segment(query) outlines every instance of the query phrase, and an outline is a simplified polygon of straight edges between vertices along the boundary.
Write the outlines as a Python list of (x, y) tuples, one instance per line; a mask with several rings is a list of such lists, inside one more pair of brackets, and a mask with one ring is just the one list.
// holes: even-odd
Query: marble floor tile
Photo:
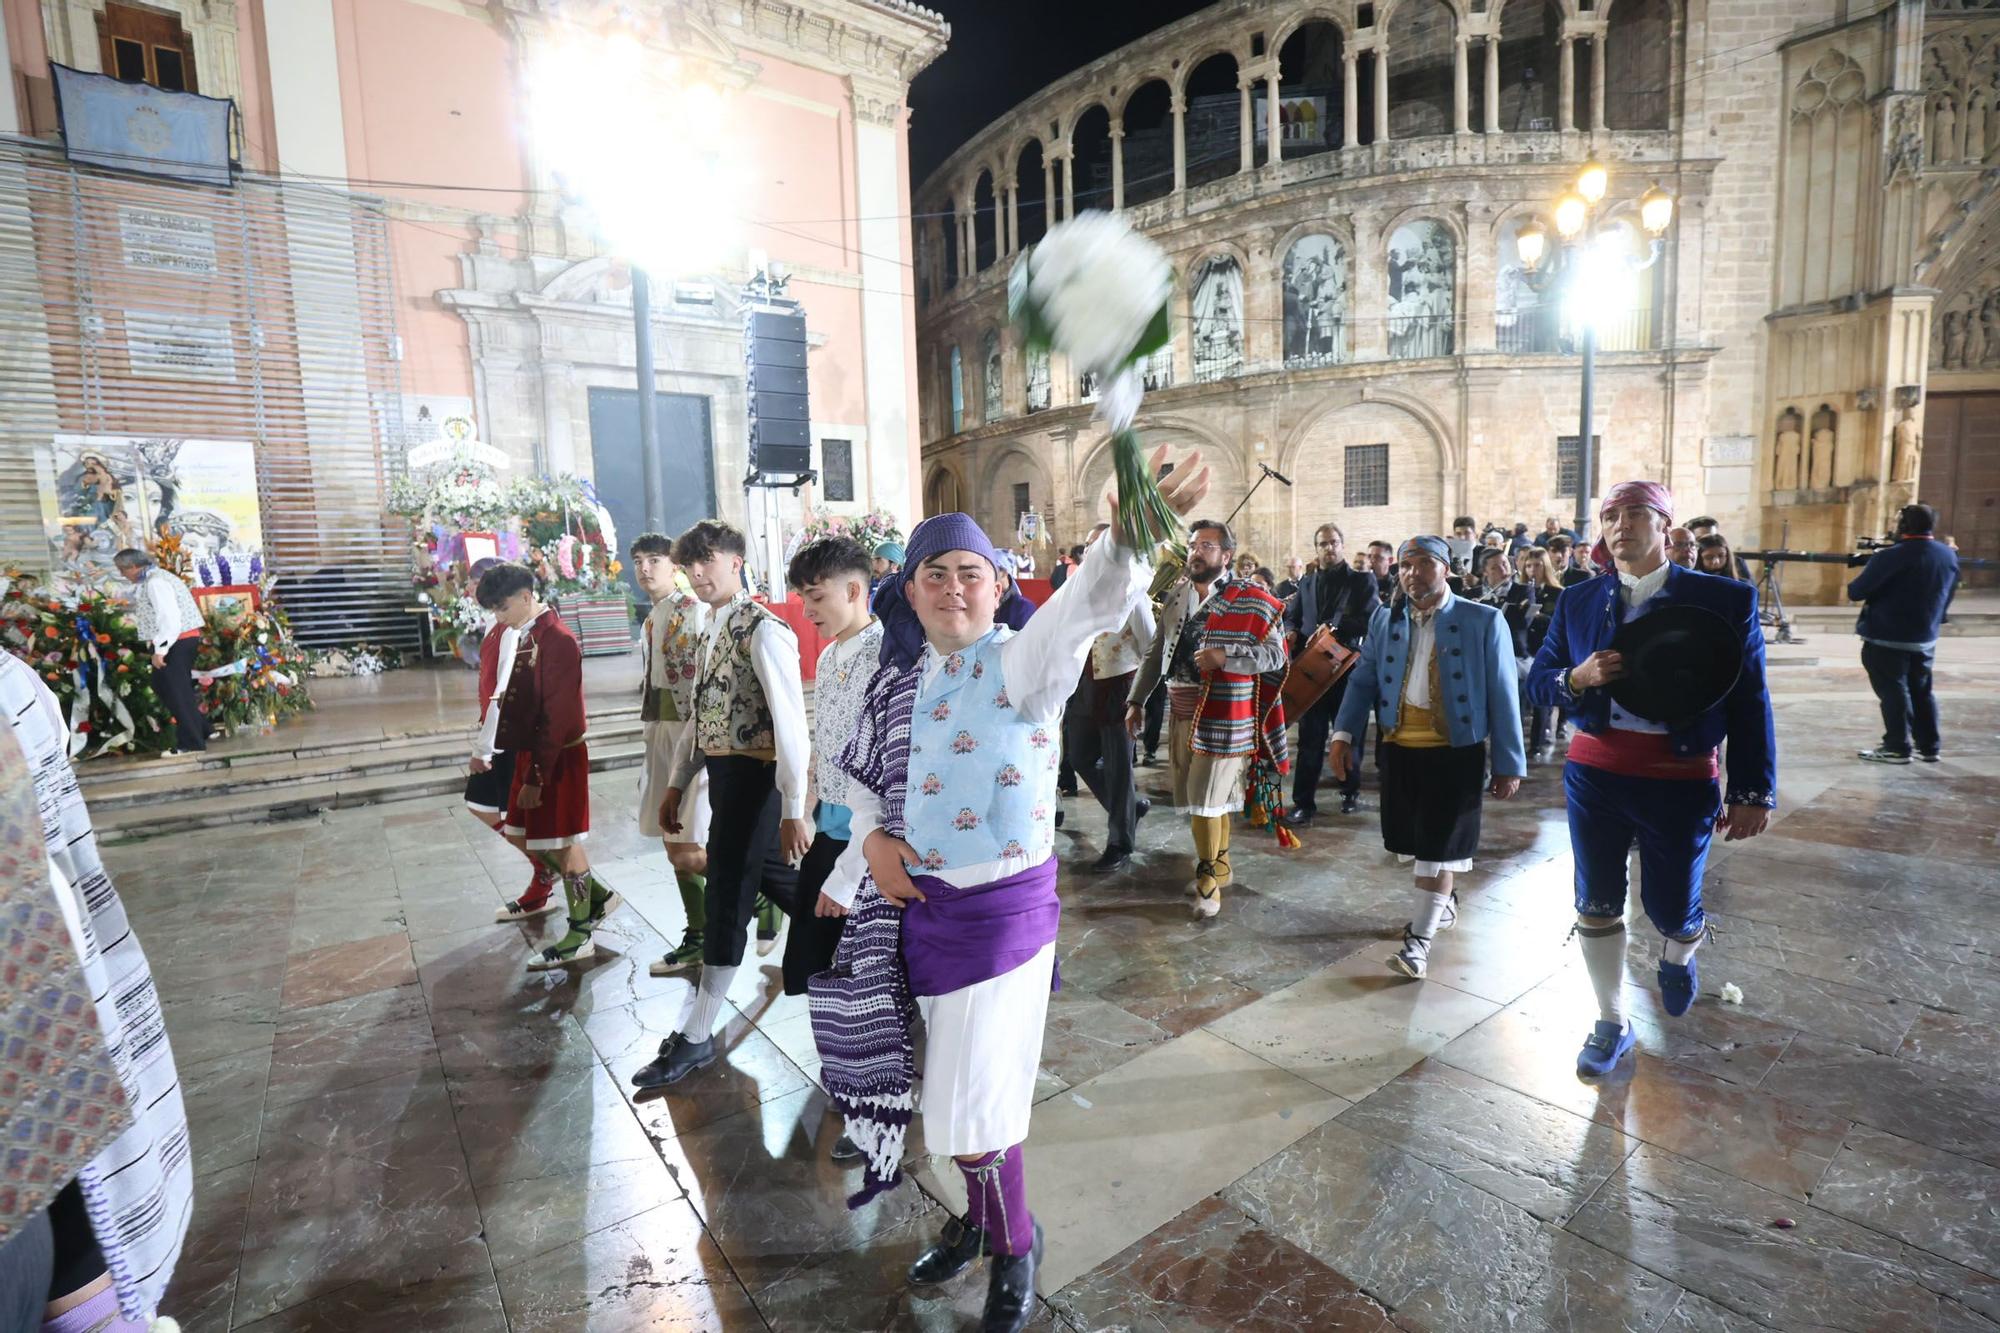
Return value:
[(1811, 1105), (1906, 1139), (2000, 1166), (2000, 1086), (1966, 1079), (1953, 1071), (1803, 1036), (1794, 1042), (1761, 1085), (1773, 1094)]
[(1187, 957), (1141, 966), (1096, 991), (1097, 995), (1174, 1037), (1211, 1023), (1259, 999), (1258, 993), (1209, 971), (1198, 957)]
[(412, 983), (283, 1012), (272, 1047), (269, 1105), (276, 1106), (426, 1067), (436, 1068), (436, 1045), (421, 989)]
[(178, 1319), (186, 1333), (229, 1329), (244, 1244), (244, 1229), (256, 1164), (248, 1162), (198, 1177), (194, 1180), (194, 1208), (173, 1277), (162, 1303), (160, 1312)]
[(1026, 1151), (1029, 1196), (1049, 1241), (1039, 1282), (1045, 1295), (1058, 1290), (1343, 1109), (1346, 1101), (1202, 1030), (1159, 1045), (1037, 1107)]
[(471, 1183), (477, 1187), (659, 1156), (613, 1078), (600, 1066), (585, 1065), (548, 1077), (514, 1077), (503, 1074), (449, 1083), (450, 1103)]
[(1623, 1131), (1628, 1135), (1712, 1165), (1799, 1199), (1807, 1197), (1848, 1129), (1848, 1121), (1811, 1099), (1787, 1100), (1768, 1088), (1752, 1089), (1714, 1079), (1698, 1070), (1637, 1051), (1604, 1080), (1583, 1080), (1575, 1074), (1576, 1021), (1572, 1016), (1553, 1021), (1510, 1009), (1439, 1051), (1436, 1060)]
[(1684, 1292), (1659, 1328), (1661, 1333), (1763, 1333), (1767, 1326), (1691, 1292)]
[(272, 984), (259, 990), (196, 999), (161, 997), (169, 1040), (178, 1066), (186, 1067), (249, 1050), (271, 1048), (280, 1012), (280, 992), (275, 977)]
[[(1721, 985), (1734, 983), (1744, 995), (1738, 1011), (1790, 1029), (1887, 1053), (1897, 1049), (1918, 1012), (1918, 1006), (1881, 991), (1761, 963), (1732, 952), (1725, 937), (1706, 944), (1700, 956), (1701, 993), (1696, 1005), (1717, 1003)], [(1628, 980), (1656, 991), (1660, 950), (1659, 937), (1644, 926), (1628, 930)]]
[(1066, 991), (1052, 995), (1042, 1045), (1042, 1068), (1065, 1086), (1077, 1085), (1118, 1066), (1169, 1038), (1169, 1034), (1157, 1024), (1138, 1016), (1112, 1002), (1092, 996), (1079, 996)]
[(1392, 1309), (1403, 1327), (1485, 1333), (1503, 1310), (1504, 1327), (1515, 1330), (1573, 1330), (1577, 1333), (1657, 1327), (1680, 1296), (1680, 1289), (1656, 1274), (1541, 1221), (1522, 1209), (1336, 1120), (1324, 1125), (1225, 1189), (1221, 1197), (1273, 1234), (1300, 1248)]
[(1899, 1057), (1942, 1067), (1966, 1078), (1989, 1082), (2000, 1079), (2000, 1024), (1959, 1014), (1927, 1009), (1922, 1011), (1905, 1036), (1903, 1044), (1896, 1053)]
[(426, 1333), (508, 1333), (509, 1328), (496, 1280), (490, 1270), (407, 1281), (362, 1280), (250, 1323), (235, 1326), (247, 1333), (346, 1333), (365, 1328), (421, 1329)]
[(1859, 1125), (1850, 1132), (1814, 1195), (1813, 1205), (2000, 1279), (2000, 1169)]
[(1399, 1149), (1548, 1222), (1560, 1224), (1576, 1211), (1639, 1144), (1614, 1128), (1435, 1061), (1422, 1062), (1336, 1117), (1338, 1123)]
[(1210, 1197), (1057, 1292), (1049, 1301), (1059, 1315), (1080, 1329), (1163, 1328), (1240, 1333), (1290, 1333), (1307, 1327), (1325, 1333), (1383, 1333), (1391, 1327), (1386, 1309), (1317, 1259), (1266, 1230), (1220, 1199)]
[[(1933, 1329), (1951, 1299), (1905, 1261), (1905, 1247), (1896, 1240), (1660, 1150), (1643, 1146), (1615, 1173), (1596, 1197), (1568, 1224), (1569, 1230), (1721, 1305), (1770, 1326), (1836, 1330)], [(1792, 1229), (1772, 1225), (1779, 1217), (1793, 1220)]]
[(687, 1201), (674, 1200), (497, 1273), (511, 1327), (562, 1333), (640, 1329), (696, 1330), (754, 1328), (761, 1322), (747, 1295)]
[(193, 1173), (198, 1178), (228, 1168), (255, 1162), (273, 1056), (268, 1046), (246, 1050), (197, 1064), (177, 1062), (188, 1125)]
[(756, 1109), (761, 1104), (805, 1090), (812, 1082), (769, 1037), (740, 1016), (724, 1023), (717, 1033), (721, 1054), (715, 1063), (669, 1088), (642, 1092), (631, 1087), (630, 1076), (656, 1058), (661, 1042), (679, 1027), (681, 1004), (656, 1001), (594, 1012), (582, 1020), (583, 1030), (648, 1133), (658, 1140), (669, 1140), (712, 1121)]
[(1498, 1010), (1496, 1003), (1438, 983), (1410, 981), (1390, 971), (1384, 961), (1393, 948), (1385, 941), (1353, 954), (1339, 963), (1209, 1025), (1208, 1030), (1249, 1052), (1350, 1101), (1361, 1099)]
[(679, 1184), (658, 1156), (649, 1152), (643, 1157), (538, 1173), (534, 1163), (521, 1163), (528, 1173), (510, 1172), (514, 1178), (489, 1181), (475, 1185), (487, 1248), (495, 1269), (515, 1266), (684, 1196)]
[(834, 1165), (827, 1157), (838, 1122), (825, 1114), (825, 1094), (809, 1088), (688, 1131), (671, 1142), (669, 1164), (738, 1278), (752, 1291), (759, 1291), (811, 1265), (824, 1256), (848, 1249), (933, 1208), (932, 1200), (910, 1182), (854, 1211), (847, 1208), (846, 1197), (859, 1185), (859, 1170)]
[(286, 1010), (302, 1009), (411, 983), (417, 979), (408, 936), (400, 930), (368, 938), (316, 948), (291, 956), (284, 971), (282, 1003)]
[[(1474, 902), (1462, 910), (1454, 927), (1438, 935), (1428, 961), (1427, 979), (1504, 1005), (1513, 1001), (1561, 967), (1567, 957), (1564, 944), (1571, 922), (1549, 923), (1482, 909)], [(1394, 921), (1398, 929), (1408, 919), (1406, 914)]]

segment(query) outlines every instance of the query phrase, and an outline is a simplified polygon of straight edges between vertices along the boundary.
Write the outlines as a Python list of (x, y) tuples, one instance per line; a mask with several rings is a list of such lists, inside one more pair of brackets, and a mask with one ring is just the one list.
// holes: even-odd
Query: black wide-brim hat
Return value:
[(1605, 687), (1611, 698), (1630, 715), (1670, 726), (1684, 725), (1720, 702), (1734, 685), (1744, 665), (1741, 637), (1724, 617), (1703, 607), (1672, 603), (1620, 625), (1609, 648), (1623, 656), (1624, 676)]

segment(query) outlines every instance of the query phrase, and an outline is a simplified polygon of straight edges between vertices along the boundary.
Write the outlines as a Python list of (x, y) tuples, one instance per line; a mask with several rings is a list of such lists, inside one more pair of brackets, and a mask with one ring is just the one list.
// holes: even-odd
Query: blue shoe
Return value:
[(1659, 963), (1658, 976), (1663, 1006), (1669, 1016), (1678, 1017), (1684, 1015), (1692, 1006), (1698, 988), (1698, 975), (1695, 957), (1691, 956), (1685, 965), (1672, 964), (1663, 960)]
[(1578, 1056), (1577, 1072), (1580, 1077), (1598, 1077), (1608, 1074), (1625, 1054), (1634, 1048), (1636, 1037), (1629, 1023), (1621, 1025), (1599, 1020), (1595, 1025), (1593, 1032), (1586, 1040)]

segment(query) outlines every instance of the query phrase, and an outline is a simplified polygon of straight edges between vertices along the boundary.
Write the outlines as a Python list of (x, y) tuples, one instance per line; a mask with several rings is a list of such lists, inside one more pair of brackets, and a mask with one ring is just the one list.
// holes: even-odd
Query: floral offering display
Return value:
[(401, 651), (392, 645), (367, 642), (361, 642), (347, 647), (330, 649), (313, 654), (309, 675), (316, 678), (331, 678), (374, 675), (401, 668), (405, 663)]
[(523, 530), (524, 557), (542, 580), (549, 595), (559, 599), (563, 594), (617, 593), (623, 566), (616, 553), (616, 535), (610, 518), (589, 481), (567, 474), (554, 477), (523, 478), (512, 487), (510, 498)]
[(879, 508), (872, 508), (860, 515), (809, 513), (801, 529), (794, 533), (786, 545), (784, 556), (787, 563), (807, 543), (827, 537), (848, 537), (871, 553), (884, 542), (902, 542), (903, 535), (893, 515)]
[(1092, 210), (1056, 226), (1018, 258), (1009, 276), (1009, 310), (1030, 352), (1053, 350), (1066, 354), (1077, 376), (1096, 376), (1101, 387), (1095, 413), (1112, 431), (1120, 542), (1131, 549), (1150, 553), (1162, 542), (1179, 543), (1180, 521), (1164, 501), (1132, 427), (1144, 390), (1142, 363), (1170, 340), (1171, 264), (1156, 244), (1134, 231), (1122, 215)]
[(489, 466), (469, 458), (458, 460), (429, 476), (408, 475), (391, 481), (388, 509), (409, 518), (419, 528), (445, 527), (459, 532), (496, 530), (515, 514), (509, 487), (500, 481)]

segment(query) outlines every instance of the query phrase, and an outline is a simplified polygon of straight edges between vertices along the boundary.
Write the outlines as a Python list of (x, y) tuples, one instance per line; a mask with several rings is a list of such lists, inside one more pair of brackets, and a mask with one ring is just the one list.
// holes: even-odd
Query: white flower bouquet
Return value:
[(1121, 543), (1136, 551), (1151, 552), (1159, 542), (1179, 539), (1180, 523), (1161, 495), (1132, 427), (1143, 391), (1142, 363), (1170, 340), (1171, 265), (1157, 245), (1132, 230), (1120, 214), (1092, 211), (1057, 225), (1018, 259), (1009, 278), (1009, 310), (1030, 351), (1053, 349), (1066, 354), (1076, 375), (1097, 375), (1102, 385), (1095, 415), (1110, 425), (1119, 500), (1118, 526)]

